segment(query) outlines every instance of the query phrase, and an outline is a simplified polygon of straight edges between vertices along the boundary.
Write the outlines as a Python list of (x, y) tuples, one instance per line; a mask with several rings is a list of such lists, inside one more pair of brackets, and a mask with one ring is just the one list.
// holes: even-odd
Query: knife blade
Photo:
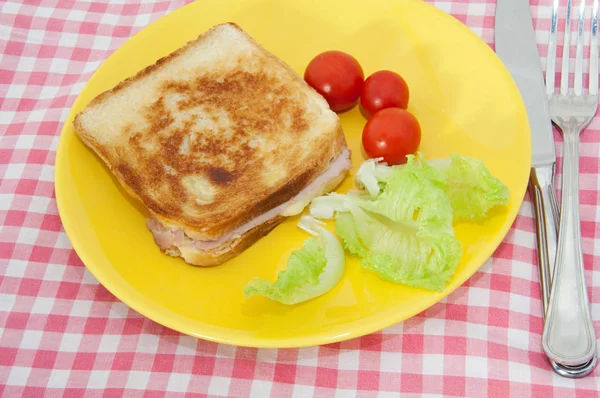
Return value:
[(498, 0), (495, 19), (495, 41), (496, 53), (502, 60), (512, 76), (518, 87), (526, 107), (532, 134), (532, 167), (553, 165), (556, 160), (554, 142), (544, 80), (533, 27), (529, 2), (521, 0)]
[(538, 260), (543, 309), (545, 315), (549, 298), (552, 274), (557, 246), (559, 211), (553, 182), (554, 178), (554, 167), (556, 159), (551, 122), (541, 64), (537, 48), (529, 3), (522, 0), (497, 0), (495, 20), (495, 41), (496, 53), (504, 63), (516, 84), (526, 107), (532, 139), (532, 167), (530, 177), (530, 191), (536, 214), (536, 225), (538, 249)]
[[(536, 216), (536, 229), (538, 260), (543, 310), (545, 315), (548, 304), (557, 245), (559, 219), (560, 215), (554, 185), (554, 170), (556, 159), (551, 120), (549, 112), (545, 85), (533, 27), (529, 2), (522, 0), (497, 0), (495, 19), (495, 44), (496, 52), (507, 68), (518, 88), (526, 108), (532, 137), (532, 165), (529, 185)], [(583, 377), (594, 369), (594, 364), (584, 364), (580, 367), (572, 368), (550, 361), (553, 369), (563, 377)]]

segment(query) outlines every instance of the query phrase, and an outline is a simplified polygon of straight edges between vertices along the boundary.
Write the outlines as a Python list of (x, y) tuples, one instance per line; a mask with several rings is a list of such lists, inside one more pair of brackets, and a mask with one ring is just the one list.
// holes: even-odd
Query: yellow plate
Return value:
[[(520, 207), (528, 179), (531, 148), (528, 123), (524, 107), (514, 82), (492, 50), (466, 27), (435, 8), (419, 0), (366, 1), (362, 0), (240, 0), (233, 2), (205, 0), (185, 6), (149, 26), (119, 48), (92, 77), (74, 105), (62, 131), (56, 162), (56, 195), (64, 227), (77, 253), (96, 278), (119, 299), (154, 321), (187, 334), (214, 341), (246, 346), (283, 347), (325, 344), (367, 334), (406, 319), (431, 306), (463, 283), (490, 257), (508, 231)], [(213, 25), (228, 21), (237, 22), (262, 44), (301, 74), (313, 55), (332, 48), (348, 52), (360, 61), (367, 75), (379, 69), (391, 69), (403, 75), (411, 89), (410, 109), (420, 121), (423, 133), (421, 149), (428, 158), (445, 157), (452, 151), (482, 159), (488, 168), (510, 188), (510, 205), (494, 213), (483, 225), (463, 224), (456, 227), (457, 235), (464, 246), (462, 260), (448, 288), (439, 294), (385, 282), (369, 271), (361, 269), (357, 260), (348, 256), (344, 278), (330, 293), (297, 306), (286, 306), (261, 298), (243, 299), (243, 285), (256, 276), (273, 280), (292, 250), (300, 248), (307, 235), (296, 227), (297, 217), (287, 220), (241, 255), (223, 265), (203, 270), (162, 254), (145, 226), (146, 211), (126, 196), (98, 158), (84, 146), (73, 131), (72, 119), (93, 97), (194, 38)], [(356, 108), (340, 116), (352, 152), (354, 171), (363, 160), (360, 139), (365, 120)], [(338, 190), (344, 192), (353, 186), (353, 173)]]

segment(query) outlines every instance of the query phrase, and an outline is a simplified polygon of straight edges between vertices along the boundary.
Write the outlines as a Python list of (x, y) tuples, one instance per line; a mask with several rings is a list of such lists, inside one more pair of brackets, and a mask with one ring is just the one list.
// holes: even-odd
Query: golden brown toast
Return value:
[[(74, 126), (81, 139), (101, 157), (129, 193), (140, 200), (158, 220), (168, 227), (183, 229), (190, 238), (201, 240), (215, 240), (269, 210), (289, 200), (328, 168), (330, 161), (338, 157), (346, 145), (338, 116), (330, 110), (325, 100), (285, 63), (266, 50), (235, 24), (229, 23), (213, 27), (196, 39), (95, 98), (75, 119)], [(258, 229), (267, 232), (275, 225)]]

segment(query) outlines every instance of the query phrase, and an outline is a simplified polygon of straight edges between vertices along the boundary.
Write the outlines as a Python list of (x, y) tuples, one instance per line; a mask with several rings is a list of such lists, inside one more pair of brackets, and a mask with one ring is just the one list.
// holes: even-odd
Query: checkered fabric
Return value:
[[(160, 17), (184, 5), (185, 1), (150, 1), (0, 0), (0, 395), (8, 397), (183, 396), (192, 393), (202, 396), (303, 397), (382, 397), (404, 395), (492, 397), (517, 396), (596, 397), (600, 388), (600, 370), (582, 380), (563, 379), (552, 372), (541, 350), (542, 319), (535, 250), (535, 228), (528, 196), (504, 243), (478, 273), (443, 301), (409, 320), (364, 337), (325, 346), (297, 349), (250, 349), (212, 343), (185, 336), (150, 321), (125, 306), (94, 279), (72, 249), (58, 215), (53, 186), (54, 161), (60, 130), (71, 106), (88, 79), (107, 56), (140, 29)], [(586, 274), (596, 330), (600, 330), (600, 120), (598, 115), (581, 138), (581, 217)], [(460, 20), (493, 46), (494, 0), (430, 0), (433, 4)], [(530, 0), (541, 55), (546, 53), (552, 0)], [(560, 154), (562, 137), (555, 135)]]

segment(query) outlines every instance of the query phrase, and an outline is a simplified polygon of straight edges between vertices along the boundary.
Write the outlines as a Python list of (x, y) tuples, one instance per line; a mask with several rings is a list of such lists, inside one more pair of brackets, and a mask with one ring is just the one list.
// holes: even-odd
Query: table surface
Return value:
[[(192, 392), (204, 396), (243, 396), (266, 397), (442, 395), (447, 396), (597, 396), (600, 386), (600, 369), (581, 381), (561, 378), (552, 372), (541, 349), (542, 318), (535, 249), (535, 229), (531, 202), (528, 195), (513, 226), (493, 257), (466, 283), (441, 302), (409, 320), (364, 337), (330, 345), (298, 349), (253, 349), (217, 344), (186, 336), (150, 321), (124, 305), (95, 280), (72, 249), (58, 215), (53, 184), (54, 164), (59, 134), (70, 107), (89, 78), (108, 55), (147, 24), (184, 5), (188, 1), (95, 1), (55, 0), (36, 1), (0, 0), (0, 396), (177, 396)], [(580, 186), (583, 247), (587, 281), (596, 330), (600, 331), (600, 119), (598, 114), (582, 137)], [(453, 15), (493, 46), (495, 0), (429, 0), (432, 4)], [(551, 0), (530, 0), (540, 53), (545, 56), (551, 13)], [(562, 147), (562, 139), (555, 133), (558, 155)]]

